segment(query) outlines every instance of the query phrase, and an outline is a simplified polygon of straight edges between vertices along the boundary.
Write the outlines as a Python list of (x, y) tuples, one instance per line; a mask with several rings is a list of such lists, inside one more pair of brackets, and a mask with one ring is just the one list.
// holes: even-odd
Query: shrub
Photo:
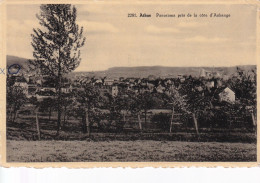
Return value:
[(151, 122), (157, 123), (158, 127), (159, 128), (165, 131), (168, 131), (170, 127), (170, 120), (171, 116), (168, 114), (158, 113), (160, 114), (156, 114), (152, 117)]

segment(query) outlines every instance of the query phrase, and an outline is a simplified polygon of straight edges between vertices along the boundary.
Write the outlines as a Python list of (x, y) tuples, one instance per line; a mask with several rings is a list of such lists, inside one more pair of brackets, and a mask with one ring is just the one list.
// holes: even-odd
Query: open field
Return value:
[(15, 141), (7, 140), (7, 161), (10, 162), (86, 162), (93, 161), (97, 162), (114, 161), (131, 161), (135, 162), (137, 161), (141, 162), (154, 161), (167, 161), (171, 162), (176, 161), (189, 161), (193, 162), (198, 161), (221, 161), (226, 162), (231, 161), (235, 162), (246, 161), (256, 161), (256, 145), (247, 143), (230, 143), (208, 142), (187, 142), (165, 141), (152, 141), (148, 140), (126, 141), (101, 141), (97, 142), (91, 141)]

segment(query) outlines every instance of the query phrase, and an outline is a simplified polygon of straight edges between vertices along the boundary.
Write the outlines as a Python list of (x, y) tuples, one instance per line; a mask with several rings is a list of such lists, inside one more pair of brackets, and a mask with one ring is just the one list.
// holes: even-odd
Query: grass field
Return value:
[(235, 162), (246, 161), (256, 161), (256, 145), (248, 143), (230, 143), (208, 142), (189, 142), (167, 141), (152, 141), (148, 140), (126, 141), (100, 141), (96, 142), (92, 141), (17, 141), (7, 140), (7, 161), (10, 162), (85, 162), (93, 161), (97, 162), (114, 161), (130, 161), (134, 162), (139, 161), (139, 162), (156, 161), (167, 161), (171, 162), (176, 161), (222, 161), (226, 162), (231, 161)]

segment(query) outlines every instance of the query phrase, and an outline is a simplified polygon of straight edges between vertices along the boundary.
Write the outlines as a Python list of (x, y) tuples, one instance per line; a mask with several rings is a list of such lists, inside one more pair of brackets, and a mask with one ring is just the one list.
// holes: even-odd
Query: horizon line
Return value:
[[(202, 66), (204, 65), (196, 66), (170, 66), (158, 65), (144, 66), (146, 65), (140, 66), (115, 66), (109, 67), (105, 69), (99, 70), (80, 70), (76, 71), (78, 70), (76, 69), (73, 71), (71, 72), (101, 72), (106, 71), (113, 68), (132, 68), (137, 67), (135, 68), (148, 67), (157, 67), (174, 68), (192, 68), (190, 67), (197, 68), (211, 68), (230, 67), (248, 66), (257, 66), (257, 62), (256, 64), (240, 64), (236, 65), (222, 66)], [(9, 56), (17, 57), (22, 59), (29, 60), (30, 60), (30, 58), (26, 58), (14, 55), (10, 55), (6, 54), (6, 57)], [(7, 59), (6, 62), (7, 64)]]

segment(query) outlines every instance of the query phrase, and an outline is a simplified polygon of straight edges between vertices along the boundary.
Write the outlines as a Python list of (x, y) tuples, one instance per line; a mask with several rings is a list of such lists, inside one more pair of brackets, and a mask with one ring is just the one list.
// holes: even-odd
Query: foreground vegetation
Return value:
[(184, 142), (162, 141), (151, 141), (147, 140), (141, 141), (102, 141), (98, 142), (90, 141), (11, 141), (7, 140), (7, 162), (72, 162), (93, 161), (97, 162), (112, 161), (136, 161), (140, 162), (153, 161), (166, 161), (170, 162), (175, 161), (187, 161), (191, 162), (200, 161), (219, 161), (226, 162), (233, 161), (231, 162), (248, 161), (256, 161), (256, 147), (254, 144), (234, 143), (201, 142)]

